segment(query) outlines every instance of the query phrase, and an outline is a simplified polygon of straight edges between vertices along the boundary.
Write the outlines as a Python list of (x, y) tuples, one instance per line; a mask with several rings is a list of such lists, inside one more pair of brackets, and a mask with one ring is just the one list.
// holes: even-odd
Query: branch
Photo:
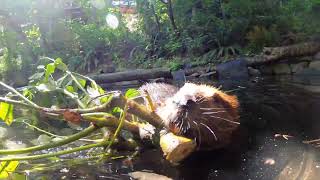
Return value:
[(13, 93), (17, 95), (29, 104), (33, 106), (35, 108), (39, 108), (39, 106), (31, 101), (20, 93), (15, 89), (12, 87), (6, 84), (1, 81), (0, 80), (0, 85), (1, 85)]
[(33, 109), (34, 107), (31, 105), (25, 103), (21, 101), (14, 100), (2, 97), (0, 97), (0, 102), (3, 102), (11, 104), (25, 107), (29, 109)]
[[(119, 125), (119, 119), (109, 114), (101, 116), (102, 117), (93, 117), (95, 116), (93, 115), (97, 113), (87, 113), (85, 114), (81, 114), (82, 118), (87, 121), (92, 122), (97, 125), (100, 126), (107, 126), (117, 128)], [(123, 128), (135, 134), (139, 134), (139, 127), (138, 125), (125, 120), (123, 123)]]
[(96, 147), (100, 147), (104, 146), (109, 143), (108, 141), (104, 141), (99, 143), (87, 145), (82, 146), (67, 150), (57, 152), (53, 153), (37, 155), (28, 156), (10, 157), (0, 158), (0, 161), (12, 161), (29, 160), (34, 160), (46, 158), (58, 156), (66, 154), (70, 154), (71, 153), (80, 151), (90, 149)]
[(0, 155), (4, 155), (21, 154), (28, 153), (41, 150), (48, 149), (64, 145), (77, 140), (88, 135), (98, 129), (100, 128), (96, 126), (91, 125), (93, 126), (90, 126), (84, 130), (80, 132), (70, 136), (65, 139), (59, 140), (60, 141), (51, 142), (47, 144), (36, 146), (20, 149), (4, 150), (0, 150)]

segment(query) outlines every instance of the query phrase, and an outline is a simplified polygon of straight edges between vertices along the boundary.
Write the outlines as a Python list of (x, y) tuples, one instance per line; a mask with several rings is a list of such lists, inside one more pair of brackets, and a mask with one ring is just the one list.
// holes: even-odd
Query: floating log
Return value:
[(111, 83), (123, 81), (142, 80), (154, 79), (162, 77), (167, 78), (173, 78), (169, 69), (161, 68), (157, 68), (159, 69), (146, 69), (148, 70), (143, 69), (139, 69), (131, 71), (120, 72), (112, 73), (102, 74), (91, 76), (91, 78), (100, 84), (103, 83)]
[(278, 47), (265, 47), (262, 54), (251, 58), (247, 58), (248, 65), (258, 65), (270, 63), (283, 59), (284, 59), (292, 57), (306, 56), (315, 54), (320, 51), (320, 42), (312, 41), (308, 42), (302, 43), (286, 46)]

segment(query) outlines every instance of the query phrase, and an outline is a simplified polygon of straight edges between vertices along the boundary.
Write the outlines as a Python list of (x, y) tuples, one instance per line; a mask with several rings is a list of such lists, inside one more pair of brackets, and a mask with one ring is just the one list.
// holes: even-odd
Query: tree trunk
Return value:
[(159, 18), (157, 14), (156, 13), (155, 8), (153, 3), (150, 3), (151, 9), (155, 18), (155, 19), (157, 26), (158, 31), (159, 33), (161, 28)]
[(287, 46), (277, 47), (264, 47), (262, 55), (260, 55), (250, 58), (247, 59), (249, 65), (258, 65), (262, 64), (271, 63), (279, 60), (288, 58), (293, 57), (312, 55), (320, 51), (320, 42), (313, 41), (291, 45)]
[(167, 5), (169, 18), (173, 29), (175, 32), (177, 30), (177, 26), (176, 26), (174, 17), (172, 5), (172, 1), (170, 0), (168, 0)]

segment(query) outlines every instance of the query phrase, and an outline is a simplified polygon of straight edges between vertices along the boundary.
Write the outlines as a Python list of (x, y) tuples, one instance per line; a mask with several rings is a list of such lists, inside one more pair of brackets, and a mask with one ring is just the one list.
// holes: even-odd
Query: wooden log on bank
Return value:
[(170, 70), (165, 68), (158, 68), (156, 69), (140, 69), (129, 71), (112, 73), (102, 74), (91, 76), (91, 78), (100, 84), (105, 83), (111, 83), (123, 81), (142, 80), (154, 79), (163, 77), (164, 78), (172, 78), (172, 76)]
[(270, 63), (281, 60), (282, 59), (286, 59), (292, 57), (306, 56), (315, 54), (320, 51), (320, 42), (315, 41), (311, 41), (309, 42), (301, 43), (287, 46), (277, 47), (265, 47), (262, 54), (254, 57), (248, 58), (247, 57), (247, 61), (248, 65), (252, 66), (265, 64)]

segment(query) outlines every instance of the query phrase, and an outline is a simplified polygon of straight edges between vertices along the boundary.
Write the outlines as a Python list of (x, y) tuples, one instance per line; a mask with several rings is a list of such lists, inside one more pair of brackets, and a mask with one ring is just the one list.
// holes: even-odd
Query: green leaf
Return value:
[(55, 64), (53, 63), (49, 63), (48, 65), (47, 63), (45, 75), (45, 79), (47, 82), (49, 77), (53, 72), (54, 74), (55, 68)]
[(114, 95), (110, 95), (100, 98), (100, 102), (103, 104), (104, 103), (110, 102), (112, 100), (113, 96)]
[(19, 161), (3, 161), (5, 162), (1, 162), (0, 165), (0, 179), (5, 179), (9, 177), (9, 174), (13, 173), (19, 164)]
[(10, 179), (17, 180), (27, 180), (27, 176), (24, 174), (17, 173), (13, 173), (10, 177), (12, 178)]
[(122, 113), (123, 111), (120, 107), (116, 107), (112, 109), (112, 114), (118, 113)]
[(67, 71), (68, 69), (66, 64), (64, 63), (63, 62), (61, 58), (57, 58), (54, 63), (56, 67), (57, 68), (63, 71)]
[(28, 89), (24, 89), (23, 91), (23, 95), (29, 99), (30, 100), (32, 100), (34, 96), (34, 94), (32, 93), (33, 92)]
[(69, 85), (69, 86), (66, 87), (66, 90), (72, 93), (76, 92), (74, 91), (74, 87)]
[(105, 94), (105, 90), (100, 87), (101, 86), (98, 86), (98, 90), (100, 94)]
[(13, 121), (13, 105), (3, 102), (1, 102), (0, 105), (0, 117), (9, 127)]
[(140, 92), (138, 90), (134, 89), (128, 89), (125, 94), (125, 97), (131, 99), (136, 97), (140, 95)]
[(86, 80), (85, 79), (81, 79), (79, 78), (77, 79), (81, 86), (84, 87), (85, 87), (86, 83)]

